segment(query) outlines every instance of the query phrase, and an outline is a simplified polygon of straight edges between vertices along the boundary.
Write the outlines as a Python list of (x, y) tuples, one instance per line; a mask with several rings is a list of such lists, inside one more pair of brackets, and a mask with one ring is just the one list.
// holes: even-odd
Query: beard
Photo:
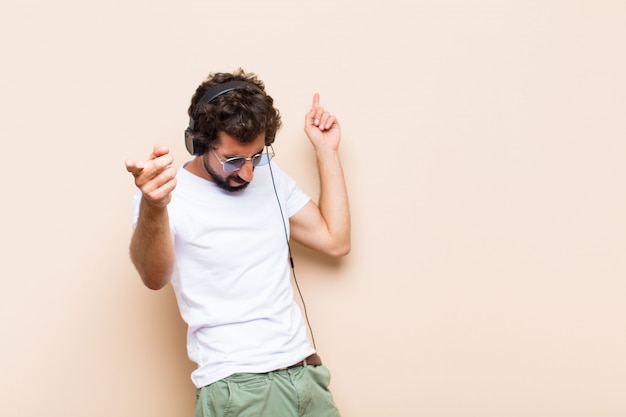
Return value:
[[(245, 181), (240, 178), (235, 174), (229, 176), (225, 178), (223, 178), (216, 172), (211, 168), (206, 160), (206, 155), (202, 158), (205, 170), (215, 183), (219, 187), (224, 190), (230, 192), (236, 192), (244, 190), (249, 184), (249, 182)], [(236, 186), (232, 186), (228, 181), (233, 180), (241, 184)]]

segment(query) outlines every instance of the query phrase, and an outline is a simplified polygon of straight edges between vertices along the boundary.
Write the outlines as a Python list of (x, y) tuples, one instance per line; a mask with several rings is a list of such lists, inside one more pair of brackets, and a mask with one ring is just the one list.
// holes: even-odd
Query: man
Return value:
[(302, 314), (294, 300), (290, 278), (288, 238), (327, 255), (342, 256), (350, 251), (350, 218), (347, 193), (339, 155), (340, 127), (336, 118), (320, 106), (319, 94), (314, 94), (312, 109), (306, 114), (304, 130), (315, 150), (320, 181), (320, 193), (318, 205), (308, 198), (274, 162), (272, 144), (282, 121), (262, 82), (253, 74), (239, 70), (232, 73), (212, 73), (196, 90), (189, 108), (190, 124), (185, 134), (186, 146), (195, 157), (177, 172), (167, 146), (155, 146), (147, 161), (126, 161), (126, 168), (134, 177), (139, 190), (134, 201), (134, 230), (130, 245), (131, 258), (145, 285), (152, 289), (159, 289), (172, 282), (181, 314), (188, 325), (188, 355), (198, 366), (191, 377), (197, 388), (196, 416), (232, 415), (237, 416), (339, 416), (328, 388), (329, 374), (308, 339)]

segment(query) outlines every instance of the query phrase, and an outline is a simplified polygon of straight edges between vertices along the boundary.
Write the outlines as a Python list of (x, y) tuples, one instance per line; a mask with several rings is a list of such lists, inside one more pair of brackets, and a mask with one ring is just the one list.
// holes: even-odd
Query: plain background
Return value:
[(355, 0), (214, 2), (197, 0), (5, 1), (0, 5), (0, 133), (2, 140), (2, 282), (0, 300), (0, 416), (192, 416), (195, 392), (188, 376), (194, 366), (186, 359), (184, 327), (170, 287), (156, 293), (144, 288), (128, 259), (133, 183), (123, 164), (126, 158), (146, 158), (156, 142), (170, 146), (178, 164), (188, 159), (182, 141), (190, 95), (209, 72), (242, 68), (260, 75), (282, 113), (284, 124), (276, 143), (277, 161), (312, 197), (318, 193), (314, 156), (301, 127), (314, 92), (320, 92), (323, 106), (338, 116), (343, 128), (342, 154), (353, 214), (353, 251), (348, 257), (335, 261), (295, 247), (296, 269), (321, 355), (333, 373), (332, 390), (344, 416), (563, 416), (626, 417), (626, 190), (626, 53), (626, 4), (622, 1)]

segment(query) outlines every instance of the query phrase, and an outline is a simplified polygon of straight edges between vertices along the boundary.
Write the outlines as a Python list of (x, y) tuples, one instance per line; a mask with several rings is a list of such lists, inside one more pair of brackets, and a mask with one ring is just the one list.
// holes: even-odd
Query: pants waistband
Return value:
[(320, 356), (316, 353), (314, 353), (303, 360), (292, 365), (283, 368), (277, 369), (280, 370), (284, 370), (292, 368), (299, 367), (307, 365), (312, 366), (318, 366), (322, 365), (322, 361)]

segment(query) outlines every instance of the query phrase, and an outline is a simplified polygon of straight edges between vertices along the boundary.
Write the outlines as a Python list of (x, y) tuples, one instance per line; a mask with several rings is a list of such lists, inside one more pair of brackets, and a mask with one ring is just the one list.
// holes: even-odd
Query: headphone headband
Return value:
[(197, 122), (198, 112), (202, 105), (211, 102), (219, 96), (236, 89), (240, 89), (251, 88), (257, 91), (261, 91), (255, 84), (245, 81), (231, 81), (219, 84), (218, 84), (207, 90), (200, 100), (197, 103), (190, 119), (189, 127), (193, 130)]
[(211, 102), (219, 96), (236, 89), (244, 89), (249, 88), (261, 93), (263, 91), (255, 84), (245, 81), (229, 81), (218, 84), (208, 89), (198, 102), (195, 107), (190, 119), (188, 128), (185, 131), (185, 141), (186, 147), (190, 154), (194, 155), (199, 154), (203, 146), (198, 146), (193, 138), (192, 132), (196, 127), (198, 120), (198, 112), (202, 105)]

